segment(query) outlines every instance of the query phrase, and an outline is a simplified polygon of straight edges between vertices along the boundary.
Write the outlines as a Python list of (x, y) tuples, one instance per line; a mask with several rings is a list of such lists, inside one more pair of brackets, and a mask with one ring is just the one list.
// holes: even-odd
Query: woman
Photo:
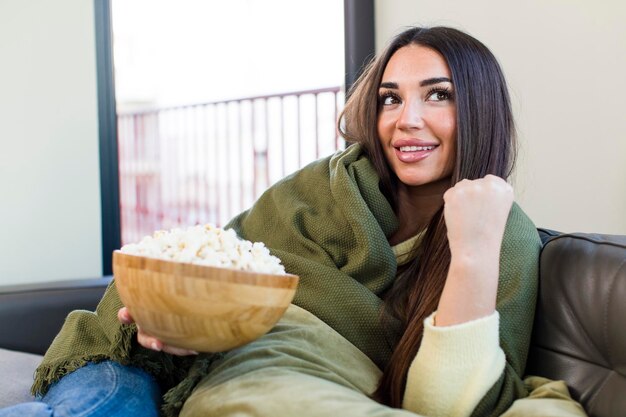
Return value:
[[(514, 128), (505, 80), (495, 58), (479, 41), (454, 29), (439, 27), (429, 29), (413, 28), (401, 33), (369, 66), (350, 93), (339, 125), (343, 135), (354, 146), (314, 163), (270, 188), (252, 207), (229, 223), (246, 240), (263, 241), (291, 272), (300, 276), (300, 284), (293, 305), (270, 333), (244, 347), (219, 355), (200, 354), (165, 345), (136, 328), (111, 285), (95, 313), (72, 312), (38, 370), (34, 391), (46, 394), (39, 408), (56, 409), (61, 402), (107, 396), (108, 416), (117, 407), (128, 407), (118, 415), (155, 415), (159, 390), (165, 390), (163, 411), (169, 415), (194, 416), (274, 415), (410, 416), (413, 412), (434, 416), (501, 415), (515, 399), (526, 395), (522, 380), (534, 312), (539, 241), (534, 225), (513, 202), (513, 190), (505, 181), (513, 166)], [(87, 385), (111, 387), (134, 378), (134, 388), (89, 395)], [(101, 384), (86, 383), (74, 394), (65, 394), (87, 377), (100, 374)], [(94, 415), (106, 405), (87, 403), (88, 415)]]

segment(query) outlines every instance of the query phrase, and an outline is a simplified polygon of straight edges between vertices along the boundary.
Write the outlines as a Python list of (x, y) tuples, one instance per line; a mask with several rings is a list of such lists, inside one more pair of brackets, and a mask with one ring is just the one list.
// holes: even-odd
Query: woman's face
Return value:
[(451, 73), (443, 57), (437, 51), (418, 45), (412, 44), (401, 48), (394, 53), (386, 66), (379, 89), (379, 112), (377, 124), (378, 135), (387, 160), (401, 182), (408, 186), (419, 186), (436, 182), (450, 177), (453, 170), (455, 159), (456, 129), (456, 108), (454, 98), (454, 87), (451, 81)]

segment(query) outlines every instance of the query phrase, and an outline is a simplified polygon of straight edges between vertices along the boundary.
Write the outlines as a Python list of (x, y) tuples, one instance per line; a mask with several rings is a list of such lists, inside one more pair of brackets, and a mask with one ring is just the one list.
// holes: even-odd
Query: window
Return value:
[(342, 146), (334, 125), (343, 102), (343, 5), (335, 0), (320, 0), (313, 2), (233, 0), (229, 2), (196, 0), (166, 1), (137, 0), (132, 2), (113, 0), (113, 29), (116, 82), (122, 243), (136, 241), (155, 230), (209, 222), (219, 226), (250, 205), (269, 186), (281, 178), (321, 156), (330, 154)]

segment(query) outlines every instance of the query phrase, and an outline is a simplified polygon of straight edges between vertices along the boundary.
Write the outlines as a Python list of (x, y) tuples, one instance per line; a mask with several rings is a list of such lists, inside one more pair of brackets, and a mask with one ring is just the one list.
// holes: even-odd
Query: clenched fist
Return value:
[(492, 175), (488, 175), (483, 178), (475, 180), (462, 180), (446, 191), (444, 195), (444, 214), (451, 253), (455, 256), (473, 256), (483, 251), (487, 248), (500, 247), (509, 213), (514, 199), (513, 189), (506, 181), (499, 177)]

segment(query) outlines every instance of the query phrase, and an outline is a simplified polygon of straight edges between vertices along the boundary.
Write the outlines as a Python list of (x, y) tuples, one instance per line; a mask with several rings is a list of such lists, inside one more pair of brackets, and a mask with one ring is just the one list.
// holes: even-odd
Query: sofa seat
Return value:
[(0, 378), (0, 408), (28, 401), (32, 401), (35, 398), (29, 394), (33, 379), (34, 372), (36, 368), (42, 360), (42, 356), (40, 355), (9, 350), (0, 348), (0, 368), (2, 371), (2, 378)]
[(30, 388), (33, 383), (35, 369), (41, 362), (44, 354), (61, 327), (68, 313), (73, 310), (82, 309), (94, 311), (112, 277), (101, 278), (4, 286), (0, 287), (0, 408), (35, 399), (30, 394)]

